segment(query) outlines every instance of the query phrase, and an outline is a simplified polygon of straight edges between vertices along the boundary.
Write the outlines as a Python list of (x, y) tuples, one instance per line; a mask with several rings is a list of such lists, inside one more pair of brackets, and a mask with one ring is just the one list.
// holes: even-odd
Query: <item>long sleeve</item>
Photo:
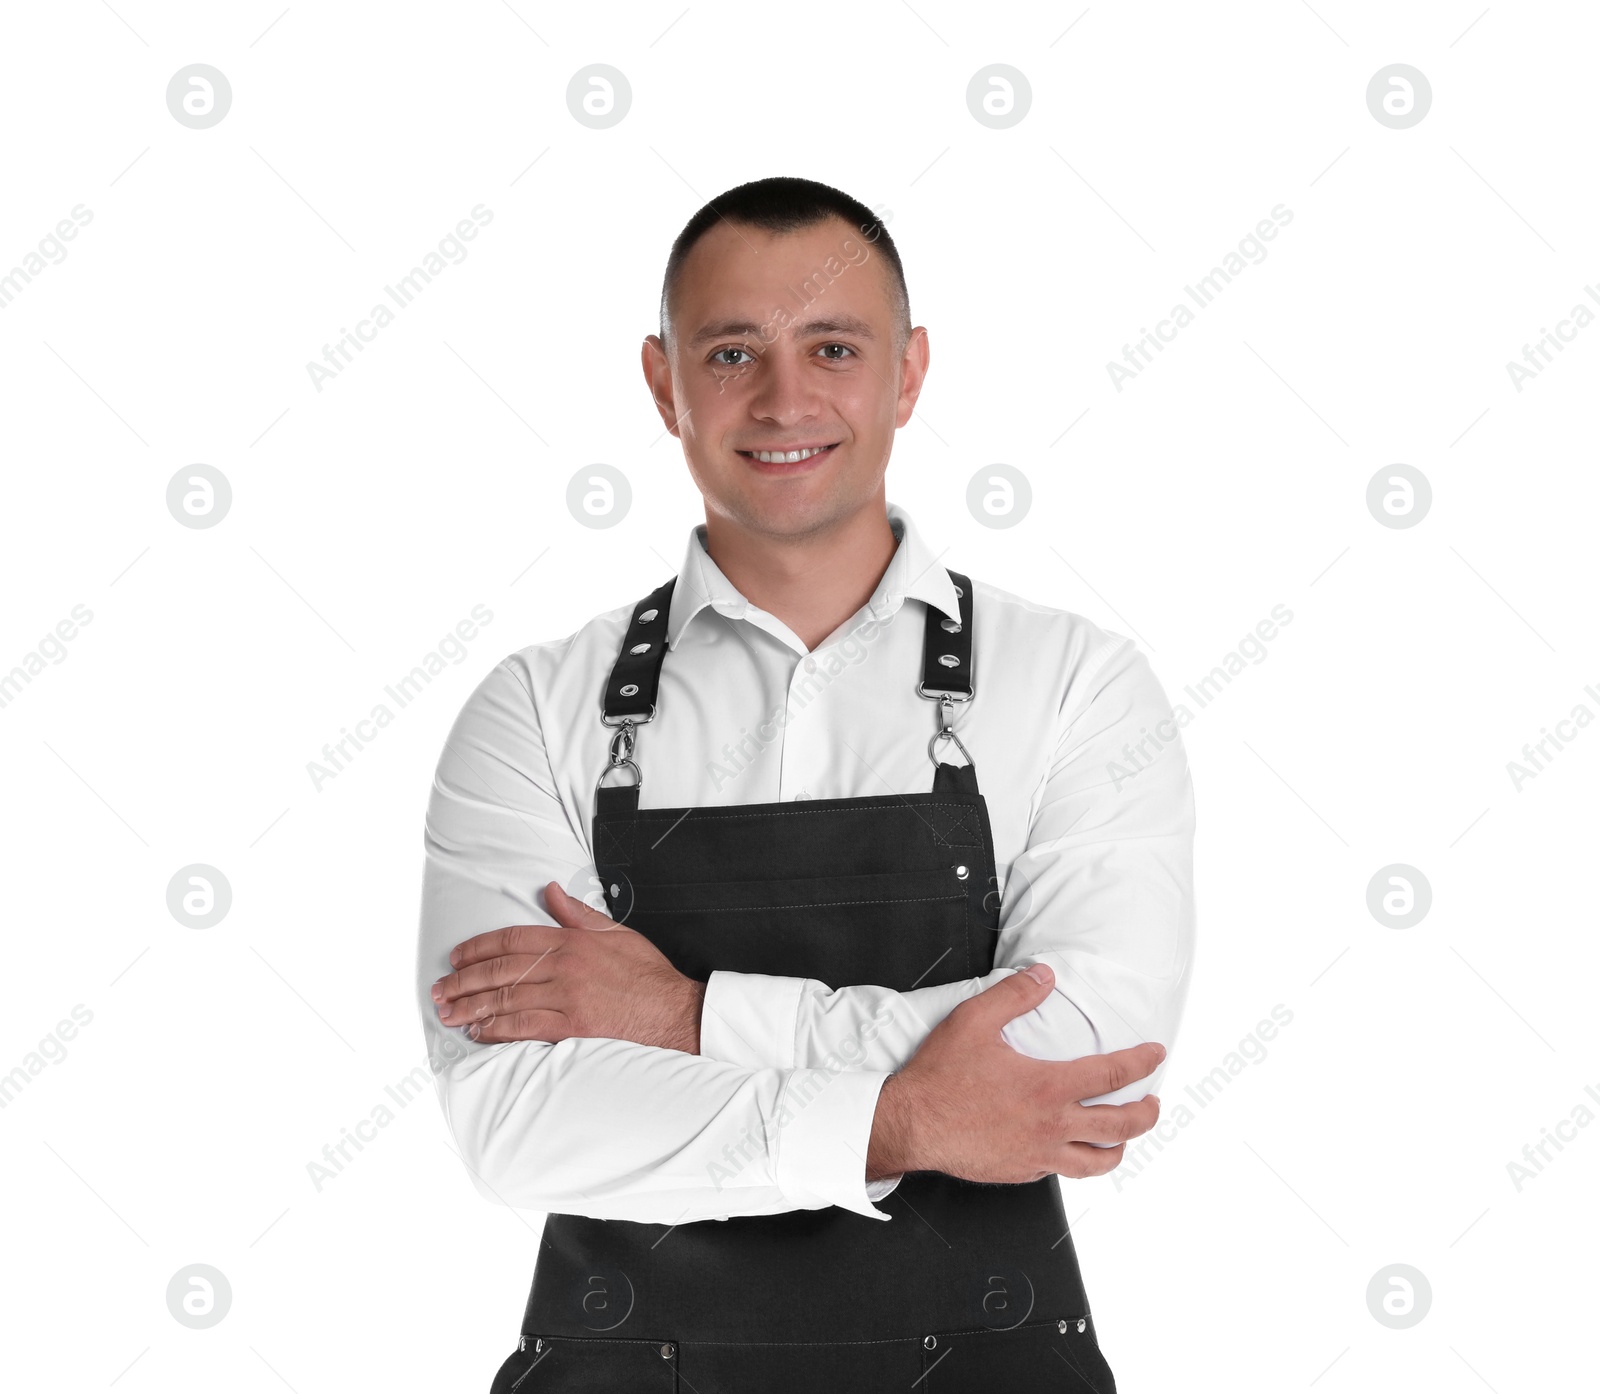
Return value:
[(439, 761), (425, 819), (425, 856), (417, 963), (417, 992), (430, 1064), (449, 1130), (478, 1191), (497, 1204), (661, 1224), (839, 1206), (873, 1218), (891, 1218), (870, 1203), (893, 1190), (893, 1181), (865, 1183), (865, 1159), (878, 1095), (887, 1071), (750, 1066), (612, 1039), (481, 1044), (439, 1021), (430, 993), (456, 944), (478, 933), (514, 924), (555, 924), (542, 902), (542, 887), (552, 879), (566, 885), (594, 868), (578, 819), (557, 794), (531, 689), (514, 654), (486, 676), (459, 713)]
[[(870, 984), (831, 989), (816, 980), (718, 972), (709, 977), (702, 1022), (702, 1053), (747, 1066), (804, 1067), (843, 1053), (864, 1071), (896, 1071), (954, 1006), (1035, 960), (1051, 965), (1057, 982), (1045, 1004), (1008, 1024), (1003, 1035), (1016, 1050), (1033, 1058), (1067, 1060), (1155, 1040), (1171, 1048), (1186, 995), (1194, 932), (1192, 853), (1194, 818), (1192, 784), (1176, 717), (1144, 656), (1127, 639), (1104, 633), (1067, 689), (1059, 730), (1025, 847), (1009, 869), (1002, 899), (1003, 915), (993, 971), (981, 977), (901, 993)], [(1123, 1102), (1156, 1090), (1162, 1070), (1154, 1075), (1095, 1102)]]

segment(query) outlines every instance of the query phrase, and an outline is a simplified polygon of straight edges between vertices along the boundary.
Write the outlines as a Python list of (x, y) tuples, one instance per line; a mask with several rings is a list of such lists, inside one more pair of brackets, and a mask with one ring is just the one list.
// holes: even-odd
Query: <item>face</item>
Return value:
[(685, 262), (673, 297), (670, 347), (653, 334), (644, 342), (643, 368), (665, 425), (680, 439), (692, 477), (705, 499), (708, 512), (752, 533), (791, 539), (822, 530), (884, 500), (884, 475), (896, 430), (909, 420), (928, 367), (927, 331), (916, 327), (903, 347), (897, 346), (891, 276), (880, 253), (848, 223), (831, 219), (810, 228), (782, 235), (722, 221), (696, 244)]

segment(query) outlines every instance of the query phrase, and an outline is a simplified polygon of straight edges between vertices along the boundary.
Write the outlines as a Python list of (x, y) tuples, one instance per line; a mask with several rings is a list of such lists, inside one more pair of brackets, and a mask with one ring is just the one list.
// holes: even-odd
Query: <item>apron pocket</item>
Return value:
[(1115, 1394), (1115, 1379), (1097, 1344), (1092, 1321), (1085, 1317), (1063, 1321), (1035, 1322), (1004, 1330), (974, 1329), (935, 1333), (924, 1339), (921, 1388), (928, 1394), (986, 1394), (1003, 1389), (1018, 1394)]
[(678, 1350), (675, 1342), (616, 1338), (525, 1337), (496, 1373), (489, 1394), (678, 1394)]
[[(632, 904), (618, 906), (624, 923), (647, 936), (683, 974), (703, 980), (714, 970), (814, 978), (833, 988), (870, 983), (902, 991), (977, 975), (969, 932), (969, 887), (983, 868), (954, 854), (951, 865), (930, 870), (763, 880), (651, 884), (621, 892)], [(871, 932), (860, 931), (862, 911), (871, 907)]]

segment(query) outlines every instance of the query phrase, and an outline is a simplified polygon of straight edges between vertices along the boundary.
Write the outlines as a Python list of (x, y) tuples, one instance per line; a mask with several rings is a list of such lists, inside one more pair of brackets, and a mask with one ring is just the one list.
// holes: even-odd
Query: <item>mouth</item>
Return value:
[(769, 472), (787, 472), (800, 470), (827, 456), (840, 443), (834, 442), (825, 444), (802, 446), (789, 449), (755, 450), (738, 450), (738, 454)]

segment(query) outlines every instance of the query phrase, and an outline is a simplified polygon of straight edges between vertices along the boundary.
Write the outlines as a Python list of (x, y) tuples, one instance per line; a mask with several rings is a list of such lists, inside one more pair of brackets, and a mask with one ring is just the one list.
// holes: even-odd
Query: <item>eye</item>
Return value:
[(837, 357), (830, 355), (828, 361), (842, 361), (843, 354), (854, 355), (855, 350), (847, 345), (836, 342), (822, 345), (818, 352), (826, 354), (830, 350), (838, 349), (842, 351), (841, 355)]
[(744, 354), (749, 362), (755, 362), (754, 356), (745, 349), (737, 346), (729, 346), (712, 352), (711, 361), (718, 366), (738, 367), (746, 364), (731, 362), (720, 356), (726, 354)]

